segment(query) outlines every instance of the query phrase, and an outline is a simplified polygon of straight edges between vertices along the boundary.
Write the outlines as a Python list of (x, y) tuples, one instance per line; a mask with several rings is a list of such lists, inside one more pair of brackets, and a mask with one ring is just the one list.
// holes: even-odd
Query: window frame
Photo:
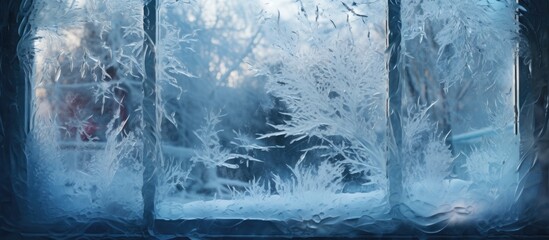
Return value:
[[(7, 78), (2, 80), (11, 88), (6, 90), (6, 85), (2, 86), (2, 103), (10, 102), (8, 109), (3, 105), (0, 119), (6, 127), (0, 136), (2, 148), (0, 176), (6, 180), (2, 182), (3, 205), (7, 202), (8, 206), (19, 206), (12, 208), (2, 208), (0, 215), (9, 217), (1, 221), (0, 233), (18, 233), (27, 236), (45, 233), (52, 227), (64, 226), (58, 223), (47, 226), (26, 226), (20, 210), (28, 200), (23, 196), (26, 191), (25, 184), (27, 177), (26, 160), (14, 161), (15, 156), (25, 156), (24, 143), (30, 127), (29, 115), (31, 90), (27, 81), (21, 81), (28, 69), (23, 69), (24, 64), (14, 50), (23, 46), (15, 47), (21, 38), (29, 36), (19, 36), (18, 27), (25, 24), (28, 19), (24, 17), (32, 8), (32, 1), (12, 0), (6, 10), (8, 18), (9, 30), (3, 29), (2, 36), (9, 36), (9, 41), (2, 45), (2, 70)], [(154, 236), (154, 234), (174, 236), (186, 236), (191, 230), (181, 226), (192, 226), (191, 221), (175, 222), (154, 220), (155, 184), (155, 162), (146, 160), (157, 157), (144, 157), (145, 174), (142, 193), (145, 204), (143, 222), (125, 223), (104, 219), (86, 223), (78, 223), (79, 227), (67, 232), (59, 233), (63, 235), (69, 233), (82, 236), (104, 235), (106, 231), (111, 236), (127, 236), (128, 231), (136, 233), (133, 237)], [(155, 93), (157, 76), (155, 54), (153, 47), (156, 42), (158, 17), (157, 12), (158, 0), (147, 0), (144, 5), (145, 29), (148, 34), (146, 45), (150, 46), (145, 59), (147, 76), (145, 81), (145, 89), (152, 91), (146, 93), (143, 103), (147, 133), (144, 140), (145, 144), (144, 155), (158, 154), (159, 144), (158, 127), (159, 113), (155, 106), (159, 101)], [(386, 64), (388, 71), (389, 96), (387, 107), (388, 125), (392, 135), (401, 136), (400, 117), (393, 109), (400, 109), (400, 98), (398, 57), (400, 38), (400, 0), (388, 0), (387, 40), (386, 44), (392, 43), (395, 48), (391, 53)], [(514, 82), (516, 87), (514, 92), (515, 106), (515, 134), (527, 135), (532, 133), (528, 123), (536, 119), (532, 114), (532, 106), (527, 104), (526, 98), (529, 96), (530, 82), (543, 80), (529, 74), (523, 57), (516, 55), (514, 68), (515, 72)], [(212, 236), (230, 235), (235, 236), (263, 234), (267, 231), (273, 236), (286, 236), (287, 230), (300, 222), (289, 222), (273, 224), (267, 222), (237, 219), (235, 220), (196, 220), (206, 229), (213, 225), (219, 227), (219, 232), (207, 233)], [(338, 232), (343, 236), (353, 235), (364, 236), (377, 236), (377, 234), (359, 229), (341, 227)], [(399, 169), (398, 158), (394, 155), (389, 157), (389, 169)], [(398, 176), (391, 176), (390, 189), (401, 189)], [(529, 170), (523, 168), (521, 172), (528, 181), (536, 181)], [(403, 223), (395, 232), (415, 232)], [(397, 204), (401, 197), (390, 192), (391, 204)], [(15, 63), (9, 68), (5, 63), (4, 54)], [(518, 17), (522, 24), (529, 15), (527, 11)], [(534, 231), (527, 227), (517, 233), (527, 234)], [(15, 223), (14, 231), (5, 228), (3, 224), (12, 225)], [(258, 233), (246, 229), (259, 229), (257, 224), (264, 225)], [(442, 233), (452, 233), (455, 229), (448, 227)], [(400, 137), (394, 137), (396, 146), (399, 146)], [(523, 148), (521, 143), (521, 154), (531, 150)], [(65, 223), (64, 228), (71, 228), (75, 225)], [(239, 227), (237, 231), (231, 228), (237, 223)], [(125, 234), (118, 229), (129, 229)], [(183, 229), (179, 234), (172, 229)], [(528, 0), (520, 0), (521, 3), (528, 3)], [(525, 161), (534, 161), (533, 156)], [(464, 226), (455, 226), (456, 230)], [(19, 119), (25, 119), (22, 123)]]

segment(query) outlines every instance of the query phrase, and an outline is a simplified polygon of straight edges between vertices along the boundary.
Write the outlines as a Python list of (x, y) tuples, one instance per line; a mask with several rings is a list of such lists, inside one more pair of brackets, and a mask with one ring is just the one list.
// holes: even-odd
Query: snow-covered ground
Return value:
[[(270, 221), (286, 221), (290, 220), (303, 221), (311, 220), (318, 223), (326, 219), (336, 219), (342, 221), (349, 219), (358, 219), (366, 216), (372, 218), (372, 221), (386, 219), (391, 208), (387, 200), (389, 195), (384, 191), (379, 190), (365, 193), (343, 193), (333, 194), (305, 193), (298, 196), (288, 195), (272, 195), (261, 197), (243, 197), (239, 199), (224, 200), (220, 199), (212, 200), (185, 202), (180, 198), (169, 198), (157, 203), (157, 219), (162, 220), (230, 219), (240, 219)], [(471, 193), (471, 182), (457, 179), (453, 179), (440, 182), (424, 181), (413, 184), (402, 201), (401, 210), (404, 217), (419, 224), (429, 225), (442, 222), (450, 224), (459, 224), (467, 222), (474, 222), (497, 212), (489, 206), (500, 202), (492, 202), (480, 198)]]
[(246, 219), (269, 220), (311, 220), (320, 222), (324, 218), (338, 218), (342, 220), (358, 218), (365, 216), (369, 216), (373, 218), (387, 214), (390, 208), (386, 198), (387, 196), (386, 192), (378, 190), (366, 193), (343, 193), (323, 195), (313, 193), (296, 196), (289, 196), (271, 195), (259, 198), (245, 197), (234, 200), (219, 200), (197, 201), (184, 203), (179, 199), (175, 198), (171, 199), (167, 199), (157, 204), (157, 219), (169, 220), (196, 219)]

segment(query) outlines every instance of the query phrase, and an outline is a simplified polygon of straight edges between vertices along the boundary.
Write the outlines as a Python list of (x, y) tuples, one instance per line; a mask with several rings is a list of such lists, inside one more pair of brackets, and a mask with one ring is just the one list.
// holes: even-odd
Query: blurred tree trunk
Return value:
[(408, 103), (405, 105), (415, 105), (428, 106), (436, 102), (436, 103), (430, 111), (432, 121), (437, 123), (437, 131), (443, 134), (444, 136), (448, 134), (448, 139), (451, 139), (452, 129), (450, 120), (451, 114), (445, 90), (445, 85), (442, 81), (445, 73), (437, 68), (437, 59), (439, 59), (439, 50), (440, 46), (434, 41), (437, 27), (435, 23), (429, 23), (425, 25), (425, 35), (421, 37), (417, 37), (411, 40), (405, 40), (403, 44), (405, 45), (406, 56), (415, 56), (413, 57), (403, 57), (402, 61), (404, 84), (403, 94), (405, 99)]

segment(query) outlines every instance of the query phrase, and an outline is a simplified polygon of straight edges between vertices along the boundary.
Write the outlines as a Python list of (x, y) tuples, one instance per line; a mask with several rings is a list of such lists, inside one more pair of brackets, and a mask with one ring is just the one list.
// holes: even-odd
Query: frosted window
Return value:
[(30, 131), (27, 141), (29, 184), (30, 214), (36, 219), (71, 216), (80, 219), (122, 217), (128, 219), (140, 219), (143, 211), (141, 192), (142, 175), (140, 129), (141, 84), (143, 61), (139, 56), (143, 43), (142, 5), (141, 1), (45, 1), (37, 0), (34, 4), (27, 36), (32, 36), (26, 44), (34, 50), (34, 58), (27, 76), (30, 80), (32, 92), (31, 96)]
[[(535, 16), (528, 27), (516, 12), (527, 14), (514, 0), (379, 0), (357, 1), (307, 0), (36, 0), (22, 3), (21, 11), (31, 6), (18, 31), (21, 39), (17, 50), (29, 96), (7, 96), (22, 99), (26, 113), (20, 128), (12, 134), (3, 121), (0, 129), (24, 140), (24, 153), (5, 147), (10, 164), (25, 159), (26, 177), (13, 193), (26, 201), (23, 224), (49, 226), (56, 232), (86, 224), (85, 231), (101, 231), (104, 224), (125, 236), (126, 224), (146, 231), (147, 237), (248, 235), (305, 236), (348, 236), (419, 231), (436, 233), (470, 228), (479, 233), (514, 230), (526, 225), (532, 216), (534, 198), (543, 195), (540, 177), (549, 174), (546, 164), (538, 167), (547, 122), (546, 85), (534, 91), (525, 79), (543, 76), (542, 55), (518, 56), (523, 33), (529, 44), (538, 40)], [(522, 27), (536, 28), (533, 33), (519, 31)], [(522, 60), (531, 65), (518, 71)]]
[(444, 224), (432, 225), (438, 223), (483, 222), (478, 228), (494, 228), (514, 222), (509, 217), (516, 216), (517, 199), (521, 197), (519, 182), (519, 137), (516, 124), (517, 114), (514, 62), (517, 42), (518, 26), (515, 16), (516, 4), (512, 1), (404, 1), (401, 6), (402, 22), (401, 66), (402, 70), (402, 141), (401, 154), (403, 165), (403, 202), (406, 207), (405, 215), (415, 220), (429, 218), (424, 222), (417, 222), (425, 228), (443, 228)]
[(156, 200), (157, 218), (163, 220), (220, 219), (250, 219), (272, 221), (322, 221), (332, 218), (343, 220), (365, 217), (376, 219), (389, 213), (386, 144), (386, 125), (387, 73), (384, 54), (385, 44), (386, 1), (363, 3), (320, 1), (178, 1), (164, 0), (159, 2), (159, 15), (157, 52), (162, 113), (162, 172), (159, 177)]

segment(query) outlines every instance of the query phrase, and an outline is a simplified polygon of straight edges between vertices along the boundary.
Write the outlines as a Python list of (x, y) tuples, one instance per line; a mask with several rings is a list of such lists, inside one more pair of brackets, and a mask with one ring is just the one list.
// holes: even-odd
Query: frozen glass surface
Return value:
[(99, 236), (127, 238), (133, 236), (147, 238), (273, 236), (277, 237), (358, 236), (400, 237), (493, 234), (549, 234), (549, 185), (548, 120), (549, 22), (542, 17), (549, 14), (549, 3), (531, 0), (365, 0), (361, 1), (297, 0), (10, 0), (8, 5), (20, 4), (20, 15), (0, 14), (1, 71), (0, 94), (0, 239), (6, 231), (15, 239), (30, 237), (70, 238)]
[(163, 109), (162, 133), (163, 165), (158, 184), (156, 202), (157, 218), (165, 220), (206, 219), (252, 219), (266, 221), (319, 221), (336, 218), (334, 222), (369, 217), (372, 223), (389, 213), (386, 147), (386, 124), (387, 75), (384, 52), (386, 45), (385, 35), (386, 1), (375, 1), (364, 3), (321, 1), (178, 1), (164, 0), (159, 2), (158, 60), (160, 95)]
[(141, 161), (140, 120), (142, 65), (144, 60), (139, 55), (142, 50), (143, 34), (142, 25), (142, 1), (56, 1), (36, 0), (33, 5), (28, 26), (24, 30), (27, 38), (20, 44), (35, 52), (28, 59), (28, 76), (31, 89), (29, 122), (30, 128), (27, 141), (29, 218), (35, 220), (72, 217), (78, 220), (100, 218), (140, 219), (143, 211), (141, 192), (143, 167)]
[(517, 98), (514, 60), (518, 35), (518, 20), (515, 16), (516, 5), (514, 1), (403, 1), (401, 6), (402, 28), (401, 60), (402, 78), (402, 138), (401, 159), (403, 166), (403, 195), (404, 215), (424, 228), (444, 228), (448, 223), (454, 224), (465, 222), (477, 225), (484, 230), (495, 228), (503, 228), (516, 223), (522, 191), (519, 182), (521, 158), (519, 154), (519, 135), (517, 131)]

